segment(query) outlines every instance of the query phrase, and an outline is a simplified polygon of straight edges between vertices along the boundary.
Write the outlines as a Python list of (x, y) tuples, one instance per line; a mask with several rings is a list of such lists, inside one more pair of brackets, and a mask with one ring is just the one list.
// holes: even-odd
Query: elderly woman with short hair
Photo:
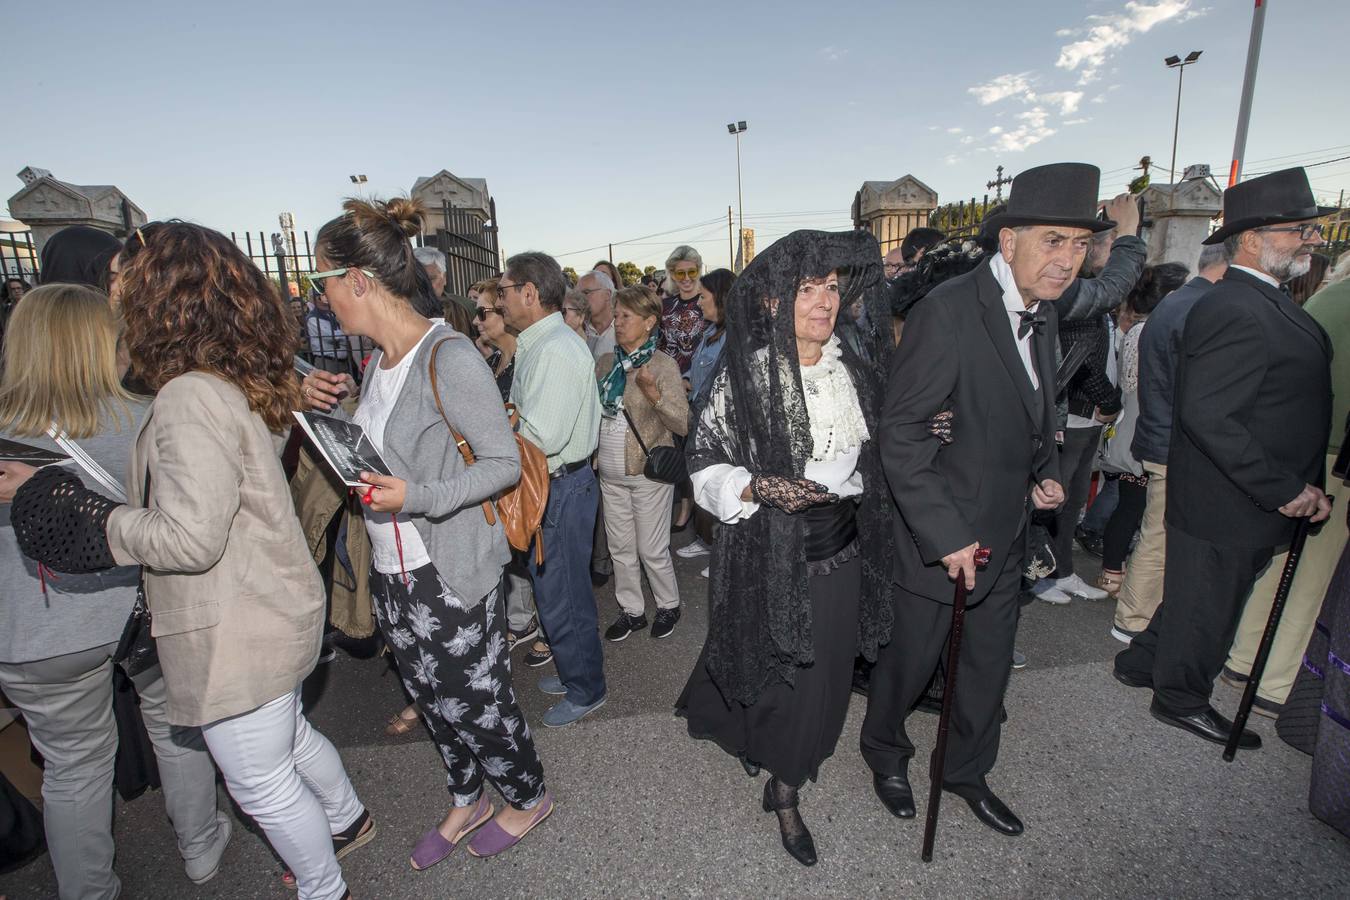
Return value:
[(669, 511), (675, 488), (673, 484), (649, 479), (643, 474), (649, 449), (674, 446), (673, 435), (685, 435), (688, 425), (688, 403), (677, 366), (671, 358), (657, 349), (657, 328), (661, 306), (654, 293), (642, 286), (620, 289), (615, 296), (615, 351), (597, 359), (597, 373), (603, 411), (597, 455), (609, 551), (614, 563), (616, 599), (622, 609), (620, 617), (605, 633), (606, 639), (616, 642), (647, 626), (641, 576), (644, 568), (657, 605), (651, 637), (668, 638), (680, 617), (680, 603), (670, 549)]
[[(681, 377), (687, 377), (697, 347), (705, 329), (704, 315), (699, 302), (701, 290), (700, 276), (703, 269), (702, 256), (694, 249), (686, 244), (675, 248), (666, 261), (666, 295), (662, 305), (659, 349), (676, 361)], [(678, 508), (675, 515), (674, 530), (681, 530), (688, 524), (692, 509), (688, 481), (677, 485)], [(684, 446), (681, 440), (676, 446)]]
[(772, 775), (764, 787), (763, 810), (777, 812), (784, 849), (804, 866), (816, 863), (815, 843), (797, 811), (799, 788), (834, 751), (847, 713), (855, 654), (873, 658), (891, 630), (892, 508), (875, 440), (888, 342), (873, 339), (872, 356), (861, 355), (834, 334), (838, 311), (861, 295), (871, 315), (884, 315), (879, 248), (870, 233), (798, 231), (767, 248), (735, 282), (728, 297), (723, 371), (716, 376), (687, 453), (696, 500), (722, 522), (712, 554), (707, 644), (676, 706), (692, 737), (713, 739), (753, 776), (765, 767)]

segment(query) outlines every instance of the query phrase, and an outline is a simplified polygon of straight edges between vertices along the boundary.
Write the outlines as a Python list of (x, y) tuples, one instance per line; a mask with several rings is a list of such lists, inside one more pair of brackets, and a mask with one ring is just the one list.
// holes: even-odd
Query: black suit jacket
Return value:
[(1309, 484), (1322, 485), (1331, 409), (1330, 340), (1320, 325), (1276, 288), (1245, 272), (1230, 267), (1223, 279), (1195, 303), (1186, 320), (1178, 369), (1168, 463), (1166, 523), (1188, 534), (1220, 545), (1248, 549), (1275, 547), (1291, 539), (1294, 522), (1277, 511)]
[[(1056, 317), (1051, 303), (1040, 304), (1048, 319), (1042, 333), (1033, 335), (1032, 350), (1041, 390), (1034, 391), (1017, 350), (998, 283), (987, 264), (938, 286), (911, 311), (890, 370), (879, 445), (885, 473), (899, 512), (895, 518), (897, 557), (895, 578), (906, 590), (951, 604), (954, 589), (940, 558), (978, 541), (992, 552), (986, 573), (1000, 573), (1008, 555), (1025, 551), (1020, 536), (1026, 520), (1030, 487), (1040, 479), (1060, 479), (1054, 437), (1056, 422), (1054, 402)], [(952, 442), (945, 446), (929, 433), (928, 419), (945, 408), (953, 411)], [(994, 583), (993, 574), (978, 574), (970, 603), (982, 601)]]

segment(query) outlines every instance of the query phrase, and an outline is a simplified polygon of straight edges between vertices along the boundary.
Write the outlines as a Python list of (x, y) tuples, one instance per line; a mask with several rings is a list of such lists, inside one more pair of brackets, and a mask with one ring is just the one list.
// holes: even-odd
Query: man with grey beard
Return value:
[[(1256, 577), (1280, 546), (1290, 543), (1297, 519), (1325, 520), (1332, 505), (1322, 489), (1331, 410), (1330, 341), (1323, 328), (1281, 291), (1281, 285), (1309, 270), (1311, 251), (1324, 243), (1317, 219), (1332, 211), (1316, 205), (1303, 168), (1292, 168), (1243, 182), (1224, 192), (1224, 225), (1203, 243), (1224, 242), (1232, 261), (1222, 280), (1196, 302), (1186, 320), (1176, 378), (1172, 431), (1167, 459), (1166, 542), (1163, 601), (1144, 632), (1116, 657), (1114, 676), (1126, 685), (1153, 689), (1152, 716), (1216, 744), (1226, 743), (1233, 723), (1210, 705), (1212, 686), (1221, 669)], [(1244, 729), (1239, 746), (1260, 747), (1260, 736)]]

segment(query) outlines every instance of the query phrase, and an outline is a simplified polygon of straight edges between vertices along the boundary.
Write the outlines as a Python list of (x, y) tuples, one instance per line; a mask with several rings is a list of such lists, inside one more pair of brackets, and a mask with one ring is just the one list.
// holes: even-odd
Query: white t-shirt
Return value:
[[(432, 562), (424, 544), (407, 515), (400, 513), (397, 517), (397, 526), (389, 513), (377, 513), (365, 506), (363, 512), (372, 548), (372, 563), (377, 572), (390, 575), (413, 571)], [(417, 352), (433, 330), (433, 325), (398, 364), (387, 370), (381, 366), (368, 368), (362, 387), (360, 402), (352, 420), (362, 427), (374, 446), (382, 453), (385, 427), (406, 381)], [(400, 540), (402, 548), (402, 562), (399, 553)]]

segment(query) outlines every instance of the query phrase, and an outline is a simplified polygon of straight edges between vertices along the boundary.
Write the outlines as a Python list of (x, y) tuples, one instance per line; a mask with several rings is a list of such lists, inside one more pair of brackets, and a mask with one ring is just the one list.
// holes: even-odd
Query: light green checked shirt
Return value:
[(601, 413), (594, 360), (584, 341), (565, 324), (561, 313), (553, 313), (527, 327), (518, 337), (511, 397), (520, 414), (520, 432), (545, 452), (549, 471), (589, 458), (597, 447)]

